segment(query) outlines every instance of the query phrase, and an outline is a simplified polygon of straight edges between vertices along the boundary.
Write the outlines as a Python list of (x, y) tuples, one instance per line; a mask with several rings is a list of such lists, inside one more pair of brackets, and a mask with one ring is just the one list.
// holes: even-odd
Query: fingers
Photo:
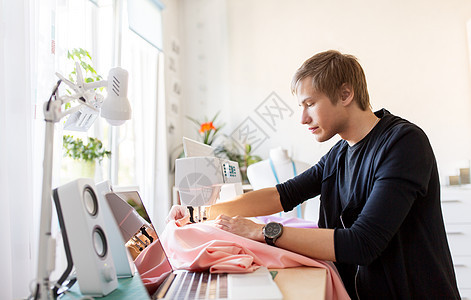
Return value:
[(177, 205), (175, 211), (176, 209), (176, 218), (182, 218), (188, 216), (189, 216), (189, 212), (187, 208), (185, 206)]
[(223, 225), (226, 227), (230, 227), (230, 224), (234, 224), (235, 220), (236, 220), (240, 217), (232, 217), (224, 215), (219, 215), (215, 220), (214, 224), (219, 225)]
[(215, 221), (214, 225), (215, 227), (226, 231), (230, 231), (230, 228), (228, 224), (216, 223)]
[(232, 219), (232, 218), (225, 215), (220, 215), (215, 219), (214, 223), (215, 227), (228, 231), (230, 227), (229, 228), (229, 223)]
[(218, 216), (217, 216), (216, 220), (223, 220), (228, 221), (232, 220), (232, 217), (227, 216), (223, 214), (222, 214)]
[(166, 219), (166, 221), (167, 223), (171, 221), (178, 220), (188, 217), (189, 220), (189, 213), (186, 207), (185, 206), (177, 205), (173, 205)]
[(214, 225), (218, 228), (231, 232), (235, 232), (239, 230), (244, 224), (244, 220), (246, 219), (239, 216), (232, 217), (225, 215), (220, 215), (214, 220)]
[(250, 220), (246, 218), (238, 216), (230, 217), (223, 215), (217, 217), (213, 224), (215, 227), (237, 235), (247, 238), (259, 241), (261, 240), (258, 235), (261, 234), (261, 228), (262, 224), (257, 224)]
[(181, 227), (189, 223), (190, 223), (190, 215), (188, 214), (182, 218), (179, 219), (175, 221), (176, 225), (179, 227)]

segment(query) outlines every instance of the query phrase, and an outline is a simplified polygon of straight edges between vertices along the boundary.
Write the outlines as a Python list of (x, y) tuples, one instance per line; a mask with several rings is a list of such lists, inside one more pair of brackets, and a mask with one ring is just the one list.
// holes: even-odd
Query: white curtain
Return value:
[(125, 30), (123, 37), (123, 58), (122, 63), (124, 68), (130, 72), (129, 87), (129, 98), (132, 102), (134, 123), (134, 139), (136, 178), (141, 196), (157, 230), (162, 231), (165, 225), (165, 217), (168, 211), (168, 201), (169, 197), (167, 172), (168, 168), (168, 160), (166, 140), (166, 131), (165, 102), (161, 94), (163, 83), (163, 75), (158, 73), (162, 66), (163, 54), (153, 45), (129, 30)]
[[(1, 193), (0, 226), (0, 234), (3, 244), (0, 251), (0, 299), (15, 299), (24, 298), (30, 295), (36, 277), (39, 224), (41, 201), (45, 125), (42, 105), (49, 97), (53, 86), (56, 80), (55, 76), (54, 33), (55, 1), (20, 0), (16, 1), (0, 0), (0, 28), (1, 36), (0, 59), (0, 186)], [(56, 135), (54, 143), (60, 145), (61, 141)]]
[(41, 162), (37, 157), (42, 157), (43, 147), (35, 136), (35, 130), (42, 130), (36, 126), (41, 119), (41, 107), (37, 105), (36, 97), (40, 94), (37, 86), (35, 62), (38, 54), (31, 50), (37, 47), (37, 36), (36, 32), (37, 18), (35, 3), (29, 0), (10, 1), (2, 0), (1, 5), (0, 32), (2, 33), (0, 55), (0, 186), (1, 193), (0, 228), (2, 244), (0, 252), (0, 299), (11, 299), (29, 296), (29, 285), (35, 277), (36, 267), (37, 229), (38, 216), (37, 212), (40, 205), (40, 176), (36, 175), (42, 171)]
[(134, 133), (134, 148), (136, 173), (135, 174), (135, 181), (138, 185), (140, 194), (152, 219), (152, 201), (149, 200), (154, 197), (153, 182), (154, 174), (153, 170), (155, 163), (154, 156), (151, 154), (156, 152), (155, 135), (156, 122), (157, 84), (157, 59), (159, 54), (157, 50), (141, 39), (141, 38), (129, 31), (124, 31), (128, 34), (123, 35), (123, 68), (127, 69), (130, 73), (128, 98), (132, 101)]

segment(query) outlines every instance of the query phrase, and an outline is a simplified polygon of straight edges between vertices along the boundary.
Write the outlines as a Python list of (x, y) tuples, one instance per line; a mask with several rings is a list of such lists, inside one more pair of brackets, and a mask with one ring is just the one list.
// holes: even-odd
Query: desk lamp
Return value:
[[(87, 111), (98, 113), (101, 109), (101, 116), (107, 120), (112, 126), (120, 125), (131, 118), (131, 108), (127, 96), (128, 72), (120, 67), (113, 68), (109, 72), (108, 79), (90, 83), (84, 82), (81, 68), (77, 61), (76, 66), (77, 82), (73, 83), (60, 74), (56, 73), (59, 79), (48, 101), (45, 102), (43, 107), (46, 124), (43, 169), (43, 177), (40, 224), (38, 258), (37, 281), (34, 299), (53, 299), (50, 286), (49, 277), (55, 266), (55, 240), (51, 237), (52, 202), (52, 170), (54, 135), (54, 124), (60, 121), (63, 117), (79, 112), (83, 108), (87, 108)], [(72, 95), (59, 95), (59, 87), (62, 82), (66, 83), (72, 90)], [(106, 87), (108, 92), (106, 99), (95, 93), (95, 88)], [(62, 110), (63, 105), (77, 100), (77, 105), (71, 108)]]

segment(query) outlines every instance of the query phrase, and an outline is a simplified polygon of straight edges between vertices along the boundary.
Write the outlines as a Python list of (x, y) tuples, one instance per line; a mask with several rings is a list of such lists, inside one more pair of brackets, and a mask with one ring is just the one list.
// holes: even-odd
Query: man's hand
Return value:
[(262, 242), (264, 241), (264, 237), (262, 232), (263, 224), (258, 224), (248, 219), (239, 216), (231, 217), (224, 215), (219, 215), (214, 222), (215, 226), (219, 228), (238, 235), (251, 239)]
[(180, 227), (186, 224), (190, 223), (190, 217), (188, 209), (184, 206), (178, 205), (173, 205), (166, 219), (166, 223), (170, 222), (170, 221), (174, 220), (176, 221), (176, 225)]

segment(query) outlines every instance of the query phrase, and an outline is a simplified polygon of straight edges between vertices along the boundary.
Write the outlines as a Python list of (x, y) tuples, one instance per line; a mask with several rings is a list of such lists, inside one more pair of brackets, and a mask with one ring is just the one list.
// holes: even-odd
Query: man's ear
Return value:
[(344, 83), (340, 88), (340, 99), (343, 105), (346, 106), (353, 102), (354, 96), (354, 91), (352, 85), (348, 83)]

